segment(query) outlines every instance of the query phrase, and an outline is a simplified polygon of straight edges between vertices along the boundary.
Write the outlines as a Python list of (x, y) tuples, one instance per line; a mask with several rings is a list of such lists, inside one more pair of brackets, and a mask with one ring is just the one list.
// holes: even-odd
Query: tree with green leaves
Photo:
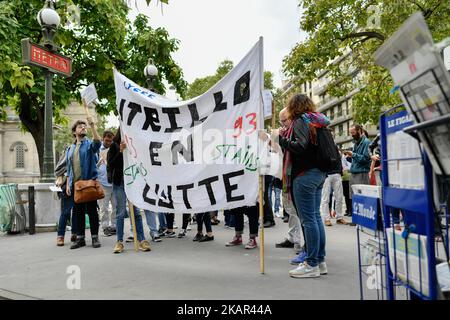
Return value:
[[(66, 78), (55, 76), (53, 80), (53, 111), (55, 124), (67, 125), (67, 121), (62, 113), (72, 100), (80, 100), (80, 90), (89, 83), (95, 83), (101, 103), (96, 106), (96, 112), (102, 115), (108, 114), (115, 109), (114, 79), (112, 71), (113, 67), (138, 83), (145, 85), (145, 78), (143, 72), (149, 57), (160, 71), (154, 85), (161, 94), (165, 92), (163, 79), (173, 86), (180, 95), (184, 96), (187, 84), (183, 79), (182, 70), (172, 58), (172, 53), (178, 49), (179, 40), (171, 39), (165, 29), (151, 27), (146, 16), (139, 14), (133, 23), (127, 17), (130, 9), (126, 0), (103, 0), (89, 1), (61, 0), (56, 3), (56, 9), (61, 18), (61, 24), (56, 33), (55, 42), (59, 47), (58, 52), (71, 58), (73, 71), (72, 77)], [(31, 133), (37, 146), (40, 167), (42, 173), (44, 128), (44, 72), (40, 69), (23, 65), (21, 58), (21, 39), (28, 38), (37, 43), (41, 43), (42, 33), (36, 17), (44, 2), (40, 0), (0, 0), (0, 120), (6, 116), (5, 107), (12, 106), (19, 116), (23, 128)], [(79, 24), (66, 25), (71, 17), (67, 10), (76, 5), (80, 14)], [(161, 0), (161, 5), (169, 1)]]
[(187, 95), (186, 96), (188, 99), (196, 97), (202, 94), (214, 85), (228, 73), (234, 66), (233, 61), (226, 59), (224, 61), (220, 62), (215, 74), (213, 75), (195, 79), (192, 83), (188, 85)]
[[(355, 121), (362, 123), (378, 123), (379, 116), (384, 107), (390, 107), (401, 102), (399, 95), (389, 93), (393, 86), (393, 82), (388, 71), (374, 64), (373, 53), (395, 32), (404, 21), (416, 11), (422, 11), (435, 41), (440, 41), (450, 35), (450, 8), (448, 0), (385, 0), (381, 1), (359, 0), (299, 0), (299, 5), (304, 10), (300, 22), (300, 28), (309, 34), (306, 40), (296, 45), (284, 60), (283, 67), (285, 73), (299, 83), (316, 78), (319, 72), (327, 66), (330, 85), (327, 91), (330, 96), (341, 97), (346, 95), (356, 88), (360, 88), (359, 92), (354, 95), (352, 101)], [(329, 64), (336, 59), (348, 49), (352, 50), (347, 63)], [(355, 78), (351, 68), (360, 72), (360, 76)]]
[[(190, 99), (199, 96), (205, 92), (213, 86), (219, 81), (229, 72), (233, 69), (234, 63), (230, 60), (226, 59), (220, 62), (215, 74), (213, 75), (195, 79), (191, 84), (189, 84), (187, 93), (186, 97)], [(266, 89), (273, 90), (274, 87), (273, 82), (273, 74), (269, 71), (264, 71), (264, 85)]]

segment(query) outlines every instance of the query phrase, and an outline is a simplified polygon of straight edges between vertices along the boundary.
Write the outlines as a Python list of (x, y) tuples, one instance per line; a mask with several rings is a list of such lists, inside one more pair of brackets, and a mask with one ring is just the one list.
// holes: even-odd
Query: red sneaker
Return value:
[(246, 244), (245, 249), (253, 249), (257, 247), (257, 244), (256, 239), (252, 238), (250, 238), (248, 243)]
[(242, 243), (242, 237), (240, 236), (235, 236), (232, 241), (231, 241), (227, 243), (226, 244), (227, 247), (241, 245)]

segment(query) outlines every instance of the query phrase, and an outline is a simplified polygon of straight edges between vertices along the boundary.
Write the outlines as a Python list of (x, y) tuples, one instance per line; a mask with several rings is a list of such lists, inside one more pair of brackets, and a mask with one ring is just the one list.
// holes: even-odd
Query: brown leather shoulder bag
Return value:
[(90, 179), (92, 180), (80, 180), (75, 183), (74, 203), (85, 203), (104, 198), (105, 196), (104, 191), (99, 181)]

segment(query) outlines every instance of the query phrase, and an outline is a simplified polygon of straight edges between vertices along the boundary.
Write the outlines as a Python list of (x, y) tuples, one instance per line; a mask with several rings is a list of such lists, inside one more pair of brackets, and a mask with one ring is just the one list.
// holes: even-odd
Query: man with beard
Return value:
[(354, 124), (350, 129), (350, 133), (354, 141), (354, 146), (352, 151), (345, 151), (344, 153), (347, 158), (347, 160), (351, 162), (350, 173), (351, 173), (350, 180), (350, 198), (352, 197), (353, 191), (351, 187), (356, 184), (363, 184), (370, 185), (369, 174), (371, 162), (371, 158), (369, 153), (369, 149), (370, 141), (364, 133), (363, 127), (358, 124)]
[[(87, 132), (87, 125), (85, 121), (79, 120), (72, 126), (72, 133), (76, 140), (70, 147), (67, 153), (67, 180), (68, 178), (66, 192), (69, 197), (74, 191), (75, 182), (82, 180), (96, 179), (98, 175), (97, 166), (98, 158), (98, 154), (101, 144), (101, 139), (95, 127), (95, 124), (91, 116), (87, 116), (87, 121), (93, 133), (93, 141), (86, 138)], [(97, 200), (85, 203), (75, 203), (73, 209), (75, 218), (77, 219), (77, 239), (70, 249), (76, 249), (85, 246), (85, 214), (87, 213), (89, 217), (91, 235), (92, 237), (92, 246), (97, 249), (101, 246), (98, 238), (99, 220), (97, 209)]]

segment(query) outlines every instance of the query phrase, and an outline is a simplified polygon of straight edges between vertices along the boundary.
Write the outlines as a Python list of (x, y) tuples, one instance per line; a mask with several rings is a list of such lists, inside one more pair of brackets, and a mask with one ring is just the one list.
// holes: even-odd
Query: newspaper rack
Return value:
[(363, 185), (353, 185), (352, 208), (352, 222), (356, 224), (358, 249), (358, 262), (360, 290), (360, 299), (373, 298), (373, 290), (376, 290), (376, 300), (383, 300), (387, 298), (386, 276), (385, 269), (386, 262), (385, 241), (385, 237), (383, 229), (381, 203), (381, 189), (379, 186)]
[[(383, 207), (386, 257), (387, 291), (388, 299), (398, 299), (397, 290), (400, 286), (406, 289), (407, 299), (416, 299), (433, 300), (443, 296), (437, 280), (436, 267), (440, 260), (438, 254), (439, 243), (436, 243), (436, 212), (434, 204), (433, 171), (427, 153), (415, 138), (408, 135), (405, 131), (410, 131), (413, 124), (413, 117), (400, 105), (382, 114), (380, 119), (381, 139)], [(446, 234), (444, 238), (448, 239), (448, 214), (446, 211)], [(448, 253), (448, 240), (443, 249)], [(400, 222), (400, 214), (403, 218), (403, 226)]]
[[(401, 286), (407, 289), (408, 298), (432, 299), (443, 298), (446, 293), (450, 292), (450, 267), (448, 234), (449, 226), (448, 206), (449, 200), (450, 149), (450, 75), (446, 69), (441, 55), (442, 45), (433, 43), (433, 37), (421, 12), (417, 12), (407, 19), (402, 25), (374, 54), (375, 63), (388, 69), (404, 104), (385, 112), (380, 118), (384, 229), (386, 237), (386, 264), (388, 295), (389, 300), (397, 298), (395, 288)], [(444, 246), (445, 261), (440, 258), (439, 249)], [(403, 215), (403, 225), (400, 224), (400, 215)]]

